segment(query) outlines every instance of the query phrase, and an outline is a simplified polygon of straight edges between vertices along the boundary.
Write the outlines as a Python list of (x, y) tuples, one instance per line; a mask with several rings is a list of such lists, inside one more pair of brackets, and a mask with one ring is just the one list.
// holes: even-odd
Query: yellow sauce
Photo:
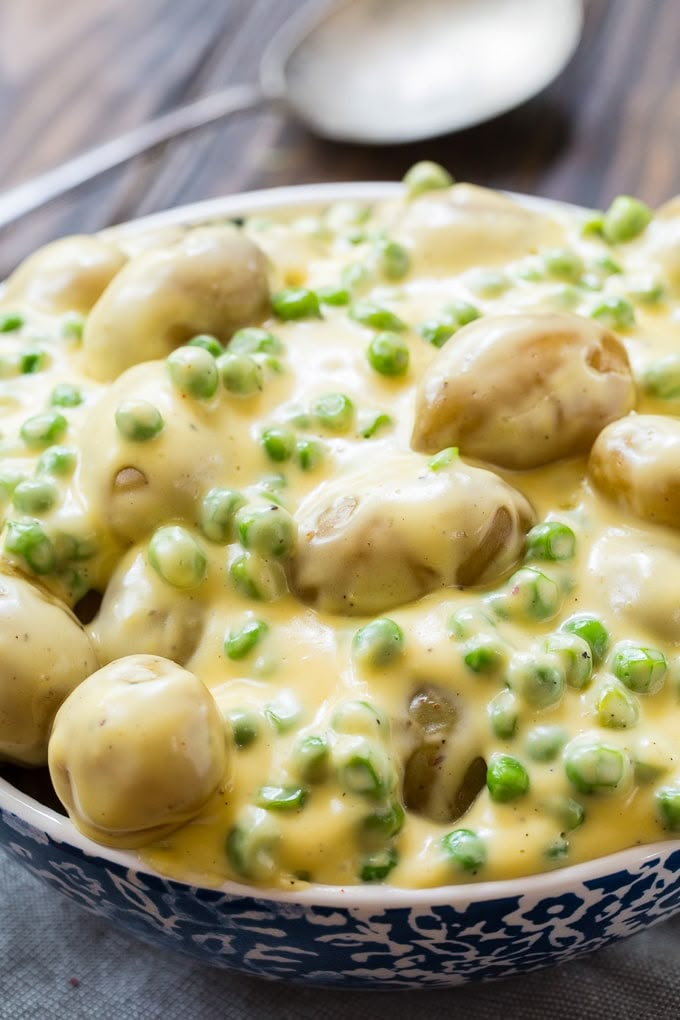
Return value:
[[(139, 850), (144, 860), (166, 874), (216, 886), (230, 877), (285, 888), (306, 883), (355, 884), (370, 854), (392, 852), (386, 882), (413, 888), (527, 875), (668, 836), (655, 795), (680, 783), (678, 646), (680, 637), (680, 516), (660, 525), (654, 517), (655, 478), (680, 472), (673, 446), (645, 448), (643, 503), (616, 492), (616, 478), (604, 494), (588, 473), (589, 444), (575, 427), (589, 412), (568, 365), (555, 375), (554, 396), (571, 447), (523, 471), (465, 453), (436, 470), (430, 463), (435, 450), (411, 447), (419, 383), (466, 335), (454, 333), (440, 354), (416, 329), (455, 300), (473, 304), (482, 317), (462, 330), (483, 330), (499, 316), (565, 315), (587, 319), (608, 297), (626, 297), (635, 321), (617, 331), (636, 384), (607, 421), (629, 413), (675, 416), (680, 397), (654, 398), (642, 383), (650, 364), (680, 349), (680, 307), (672, 287), (677, 285), (679, 216), (658, 217), (636, 240), (609, 248), (598, 235), (582, 235), (583, 214), (561, 208), (536, 213), (481, 189), (459, 186), (408, 202), (394, 199), (360, 213), (339, 205), (312, 217), (289, 213), (247, 223), (243, 230), (267, 256), (270, 289), (335, 287), (355, 264), (353, 302), (367, 299), (399, 316), (410, 357), (407, 374), (389, 379), (370, 366), (365, 352), (376, 330), (351, 318), (347, 306), (321, 305), (321, 315), (288, 322), (259, 311), (259, 294), (235, 318), (268, 330), (284, 344), (277, 363), (264, 364), (262, 390), (243, 398), (220, 387), (203, 399), (177, 389), (155, 342), (144, 345), (160, 321), (176, 323), (178, 343), (195, 333), (218, 331), (216, 314), (193, 322), (194, 304), (210, 303), (213, 283), (196, 299), (191, 287), (175, 304), (177, 278), (164, 269), (179, 245), (190, 249), (193, 237), (110, 238), (98, 251), (89, 240), (71, 241), (60, 277), (58, 253), (21, 271), (10, 281), (0, 310), (21, 313), (23, 325), (2, 335), (0, 478), (5, 495), (4, 570), (23, 574), (71, 608), (91, 589), (103, 593), (102, 607), (86, 627), (100, 665), (139, 652), (175, 660), (207, 685), (224, 720), (228, 765), (218, 788), (191, 820)], [(491, 727), (488, 704), (507, 687), (509, 660), (542, 654), (543, 641), (579, 612), (597, 615), (609, 632), (610, 650), (582, 690), (565, 684), (562, 695), (543, 708), (516, 694), (517, 730), (505, 739)], [(231, 567), (245, 553), (235, 534), (219, 543), (202, 534), (200, 506), (207, 491), (220, 485), (238, 490), (251, 505), (272, 506), (271, 493), (294, 518), (300, 534), (292, 554), (264, 561), (260, 600), (235, 585)], [(377, 849), (362, 836), (365, 818), (401, 800), (404, 776), (419, 740), (409, 706), (422, 690), (435, 690), (454, 707), (438, 781)], [(544, 620), (504, 610), (491, 593), (506, 592), (508, 578), (521, 566), (526, 530), (545, 519), (573, 529), (577, 551), (565, 561), (526, 563), (556, 583), (557, 606)], [(50, 442), (28, 443), (20, 431), (26, 419), (50, 409), (51, 394), (61, 382), (77, 386), (82, 403), (51, 408), (67, 420), (56, 442), (77, 451), (73, 474), (53, 475), (54, 505), (38, 512), (20, 512), (10, 494), (17, 477), (30, 478)], [(627, 694), (631, 715), (626, 726), (607, 726), (597, 708), (602, 689), (613, 682), (611, 652), (623, 640), (660, 651), (669, 665), (658, 692)], [(482, 787), (461, 818), (445, 815), (470, 763), (501, 753), (516, 757), (528, 770), (529, 790), (504, 804)], [(566, 777), (564, 747), (584, 733), (624, 752), (625, 774), (612, 792), (583, 793)], [(170, 524), (187, 528), (206, 560), (202, 576), (186, 589), (168, 583), (154, 566), (148, 547), (155, 531)], [(470, 606), (482, 610), (508, 661), (493, 675), (476, 674), (464, 661), (467, 639), (452, 632), (451, 615)], [(385, 615), (403, 632), (403, 653), (382, 667), (361, 664), (351, 646), (358, 628)], [(500, 450), (527, 383), (527, 363), (496, 353), (493, 369), (505, 379), (508, 407), (488, 406), (490, 443)], [(346, 788), (340, 773), (356, 749), (374, 749), (392, 777), (379, 797)], [(278, 426), (321, 445), (321, 463), (305, 471), (295, 452), (275, 463), (262, 446), (262, 430)], [(37, 519), (56, 551), (53, 567), (37, 574), (11, 540), (12, 525)], [(115, 421), (121, 401), (145, 400), (161, 413), (163, 429), (142, 443), (123, 437)], [(318, 530), (325, 508), (341, 505), (348, 492), (366, 514), (366, 524), (351, 507), (356, 536), (331, 545)], [(442, 837), (460, 827), (476, 833), (486, 850), (486, 861), (468, 872), (442, 850)], [(295, 747), (310, 734), (328, 741), (331, 761), (321, 781), (300, 780)], [(244, 817), (263, 833), (261, 860), (240, 872), (226, 846)], [(346, 431), (329, 431), (312, 410), (319, 397), (341, 393), (351, 398), (355, 412)], [(255, 619), (268, 625), (263, 638), (239, 660), (224, 654), (225, 635)], [(527, 740), (537, 726), (562, 727), (565, 739), (549, 761), (532, 761)], [(381, 236), (402, 244), (411, 268), (392, 281), (379, 260)], [(303, 804), (291, 810), (258, 807), (263, 786), (299, 787)], [(544, 252), (566, 248), (583, 262), (572, 281), (545, 270)], [(585, 821), (571, 831), (549, 806), (563, 797), (583, 805)], [(480, 567), (474, 554), (493, 532), (499, 506), (509, 522), (507, 532)], [(234, 745), (233, 712), (251, 713), (258, 734), (246, 747)], [(24, 375), (10, 367), (27, 349), (42, 351), (40, 370)], [(22, 759), (2, 733), (13, 722), (0, 697), (0, 755)], [(338, 713), (348, 701), (370, 703), (380, 722), (369, 712), (338, 724)], [(641, 276), (664, 286), (653, 303), (638, 297)], [(72, 334), (73, 310), (88, 318), (83, 341)], [(544, 407), (534, 425), (540, 432), (558, 428)], [(361, 435), (379, 412), (388, 418), (372, 437)], [(67, 758), (57, 718), (53, 756)], [(95, 770), (86, 779), (90, 801), (103, 781)], [(125, 826), (101, 840), (126, 845)], [(356, 541), (359, 555), (344, 565), (347, 541)], [(125, 289), (114, 290), (120, 273), (129, 274)], [(607, 254), (621, 271), (601, 268)], [(133, 274), (140, 258), (153, 269)]]

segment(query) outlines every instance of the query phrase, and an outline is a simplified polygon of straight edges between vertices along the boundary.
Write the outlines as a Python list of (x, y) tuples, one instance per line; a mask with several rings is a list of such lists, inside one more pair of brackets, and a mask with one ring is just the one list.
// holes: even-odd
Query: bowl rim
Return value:
[[(291, 891), (247, 884), (229, 880), (219, 885), (206, 885), (164, 874), (144, 862), (134, 851), (120, 850), (99, 844), (80, 833), (69, 819), (19, 790), (0, 776), (0, 809), (59, 844), (73, 847), (85, 855), (164, 882), (189, 889), (201, 888), (217, 894), (290, 905), (371, 909), (423, 908), (443, 904), (461, 909), (472, 903), (526, 896), (558, 896), (582, 883), (596, 881), (606, 875), (623, 870), (639, 871), (649, 862), (680, 849), (680, 839), (670, 839), (634, 846), (581, 863), (536, 874), (507, 879), (419, 888), (402, 888), (386, 884), (337, 886), (314, 884)], [(393, 180), (304, 184), (255, 190), (207, 199), (144, 216), (99, 231), (102, 236), (130, 237), (147, 231), (269, 211), (304, 210), (343, 200), (375, 201), (397, 197), (403, 192), (403, 185)], [(564, 201), (506, 191), (507, 195), (527, 207), (542, 211), (577, 210), (587, 214), (588, 209)]]

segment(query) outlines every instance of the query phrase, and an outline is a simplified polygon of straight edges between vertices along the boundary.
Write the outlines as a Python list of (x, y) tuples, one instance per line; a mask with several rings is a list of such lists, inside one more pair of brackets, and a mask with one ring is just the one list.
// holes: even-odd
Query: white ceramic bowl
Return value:
[[(668, 918), (680, 908), (680, 841), (671, 841), (627, 850), (587, 863), (528, 878), (417, 890), (402, 890), (383, 886), (317, 887), (298, 893), (267, 892), (228, 882), (220, 889), (198, 888), (162, 877), (141, 864), (136, 854), (106, 849), (81, 836), (68, 819), (0, 779), (0, 844), (36, 876), (92, 912), (162, 948), (181, 950), (215, 966), (237, 969), (271, 979), (370, 989), (431, 988), (501, 977), (570, 959)], [(209, 201), (139, 220), (122, 228), (126, 232), (289, 207), (315, 207), (340, 199), (380, 199), (397, 192), (397, 184), (345, 184), (284, 188)]]

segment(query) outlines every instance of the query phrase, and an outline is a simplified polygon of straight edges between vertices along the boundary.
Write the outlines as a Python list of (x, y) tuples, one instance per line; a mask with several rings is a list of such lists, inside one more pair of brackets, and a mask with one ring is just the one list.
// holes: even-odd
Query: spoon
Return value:
[(311, 0), (283, 25), (263, 52), (258, 84), (228, 87), (158, 117), (0, 195), (0, 227), (163, 142), (234, 114), (274, 101), (295, 115), (317, 134), (335, 140), (380, 146), (415, 141), (466, 128), (514, 107), (547, 85), (563, 68), (576, 47), (582, 27), (582, 0), (410, 0)]

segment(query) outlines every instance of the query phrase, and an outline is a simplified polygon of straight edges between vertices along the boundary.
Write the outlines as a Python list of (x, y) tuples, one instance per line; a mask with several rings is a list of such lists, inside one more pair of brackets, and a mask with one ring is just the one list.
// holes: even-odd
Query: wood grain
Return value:
[[(1, 232), (0, 276), (36, 246), (65, 233), (94, 230), (144, 212), (248, 188), (320, 180), (397, 179), (415, 159), (434, 158), (446, 164), (459, 179), (600, 206), (618, 192), (632, 192), (656, 205), (680, 191), (680, 5), (677, 0), (587, 0), (585, 32), (578, 52), (562, 75), (538, 97), (492, 122), (435, 141), (387, 148), (340, 145), (317, 139), (283, 113), (271, 109), (249, 114), (164, 146)], [(292, 0), (105, 0), (2, 0), (0, 7), (0, 121), (3, 139), (0, 158), (0, 187), (6, 187), (174, 106), (229, 82), (255, 81), (261, 50), (278, 26), (300, 5)]]

